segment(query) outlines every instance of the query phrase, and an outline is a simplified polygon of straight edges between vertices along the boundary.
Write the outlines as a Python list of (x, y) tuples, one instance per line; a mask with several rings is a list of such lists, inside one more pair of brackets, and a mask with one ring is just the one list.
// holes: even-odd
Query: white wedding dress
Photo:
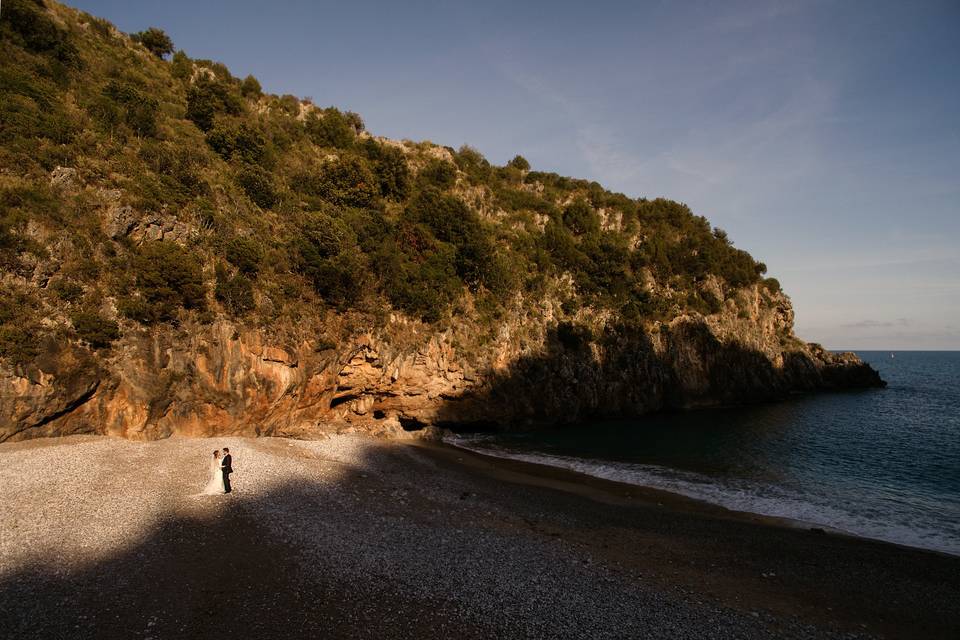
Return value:
[(212, 458), (210, 467), (211, 475), (210, 479), (202, 493), (206, 495), (212, 495), (224, 493), (223, 475), (221, 467), (221, 460), (218, 458)]

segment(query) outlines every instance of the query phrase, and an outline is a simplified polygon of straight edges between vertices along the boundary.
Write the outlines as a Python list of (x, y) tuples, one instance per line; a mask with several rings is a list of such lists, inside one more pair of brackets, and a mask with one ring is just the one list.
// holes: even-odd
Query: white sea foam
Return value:
[(654, 465), (614, 461), (605, 461), (537, 452), (521, 452), (499, 446), (484, 437), (454, 436), (446, 438), (447, 443), (479, 454), (522, 461), (565, 469), (602, 479), (663, 490), (724, 507), (731, 510), (782, 518), (814, 526), (820, 526), (862, 537), (960, 555), (960, 522), (945, 530), (942, 522), (922, 522), (913, 517), (909, 520), (892, 513), (877, 513), (868, 509), (858, 512), (854, 504), (831, 503), (831, 495), (802, 494), (777, 485), (745, 480), (715, 478), (693, 472), (677, 470)]

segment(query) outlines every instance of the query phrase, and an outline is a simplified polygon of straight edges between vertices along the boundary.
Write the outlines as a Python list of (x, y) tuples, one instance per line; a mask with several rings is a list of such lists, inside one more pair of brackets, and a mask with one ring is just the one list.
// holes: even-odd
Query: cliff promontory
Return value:
[(794, 337), (791, 303), (764, 266), (680, 202), (628, 198), (590, 182), (532, 170), (524, 157), (496, 167), (475, 150), (376, 137), (367, 132), (360, 116), (291, 96), (267, 95), (254, 77), (235, 78), (223, 64), (189, 58), (155, 28), (129, 37), (105, 21), (47, 0), (7, 0), (0, 16), (0, 441), (74, 433), (103, 433), (143, 439), (182, 434), (309, 435), (332, 428), (391, 433), (437, 423), (510, 427), (775, 399), (797, 391), (882, 386), (879, 375), (851, 354), (834, 355)]

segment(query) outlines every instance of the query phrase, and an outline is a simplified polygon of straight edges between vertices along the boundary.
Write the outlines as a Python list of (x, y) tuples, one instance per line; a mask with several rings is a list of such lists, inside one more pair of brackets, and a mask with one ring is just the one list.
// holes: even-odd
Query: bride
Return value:
[(220, 494), (224, 493), (223, 473), (221, 467), (219, 450), (214, 450), (210, 465), (211, 476), (209, 481), (203, 491), (203, 494), (208, 495)]

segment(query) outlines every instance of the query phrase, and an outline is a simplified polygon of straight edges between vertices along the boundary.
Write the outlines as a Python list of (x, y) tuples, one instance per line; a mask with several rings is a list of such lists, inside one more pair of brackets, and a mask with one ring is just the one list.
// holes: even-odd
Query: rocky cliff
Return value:
[(335, 345), (318, 344), (314, 334), (290, 326), (269, 331), (245, 328), (223, 319), (208, 324), (128, 333), (102, 358), (66, 342), (49, 341), (35, 364), (17, 371), (4, 367), (0, 376), (0, 441), (78, 433), (99, 433), (149, 440), (179, 434), (198, 436), (228, 434), (310, 437), (327, 431), (358, 430), (390, 436), (431, 425), (512, 429), (574, 421), (591, 416), (635, 416), (668, 408), (704, 407), (773, 400), (795, 392), (883, 386), (878, 374), (852, 354), (834, 354), (790, 339), (790, 306), (782, 294), (774, 308), (758, 303), (763, 293), (756, 287), (740, 292), (724, 312), (708, 317), (684, 316), (652, 325), (553, 323), (549, 301), (536, 312), (503, 320), (490, 343), (470, 351), (460, 346), (476, 340), (470, 321), (440, 331), (396, 317), (384, 330), (355, 332)]
[(78, 433), (101, 433), (148, 440), (178, 434), (311, 435), (338, 428), (397, 434), (434, 424), (518, 428), (603, 416), (634, 416), (658, 410), (764, 401), (801, 391), (882, 386), (879, 376), (852, 354), (834, 355), (794, 337), (791, 303), (764, 266), (681, 203), (613, 194), (596, 183), (533, 170), (522, 156), (496, 167), (474, 149), (373, 137), (357, 114), (316, 107), (310, 100), (264, 94), (255, 78), (235, 79), (223, 64), (171, 53), (161, 31), (130, 38), (105, 21), (50, 1), (8, 0), (0, 17), (0, 441)]

